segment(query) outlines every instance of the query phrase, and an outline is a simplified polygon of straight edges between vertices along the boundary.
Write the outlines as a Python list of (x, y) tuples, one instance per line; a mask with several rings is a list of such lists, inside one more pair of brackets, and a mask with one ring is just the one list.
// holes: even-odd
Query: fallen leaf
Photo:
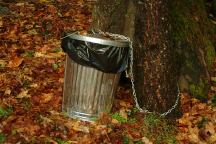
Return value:
[(6, 89), (4, 94), (6, 95), (10, 95), (11, 94), (11, 90), (8, 88)]
[(6, 61), (4, 60), (0, 60), (0, 68), (4, 68), (6, 64)]
[(126, 109), (122, 108), (121, 108), (119, 112), (120, 116), (121, 116), (127, 120), (128, 116), (127, 115)]
[(3, 21), (1, 15), (0, 17), (0, 27), (4, 26), (3, 25)]
[(47, 3), (51, 2), (51, 0), (38, 0), (42, 3)]
[(44, 103), (45, 103), (49, 102), (52, 98), (53, 97), (53, 93), (46, 93), (48, 94), (44, 93), (43, 93), (41, 97), (41, 101), (39, 102)]
[(153, 144), (153, 142), (151, 142), (148, 138), (144, 137), (141, 139), (144, 144)]
[(210, 143), (216, 143), (216, 133), (214, 133), (210, 138), (210, 140), (209, 138)]
[(35, 35), (39, 33), (34, 29), (30, 30), (29, 29), (28, 34)]
[(24, 6), (26, 4), (23, 2), (20, 2), (16, 3), (16, 6)]
[(46, 55), (40, 52), (35, 52), (35, 57), (45, 57)]
[(127, 102), (121, 100), (120, 103), (121, 106), (123, 107), (130, 108), (132, 106), (131, 103)]
[(64, 83), (64, 78), (59, 78), (58, 82), (63, 83)]
[(34, 83), (30, 85), (30, 87), (35, 88), (39, 87), (38, 84)]
[(77, 121), (73, 124), (73, 128), (72, 126), (73, 130), (82, 132), (89, 133), (89, 128), (87, 126), (81, 125), (79, 121)]
[(53, 122), (54, 121), (49, 118), (41, 115), (40, 116), (41, 119), (43, 124), (48, 124)]
[(102, 124), (107, 124), (111, 122), (111, 118), (109, 114), (107, 113), (101, 113), (99, 118), (99, 122)]
[(19, 57), (16, 57), (16, 58), (10, 61), (8, 65), (8, 67), (13, 68), (19, 67), (20, 66), (24, 59)]
[(196, 143), (200, 142), (199, 138), (197, 134), (191, 133), (193, 134), (191, 134), (188, 136), (190, 141), (194, 143)]
[(211, 86), (211, 90), (216, 92), (216, 87), (215, 86)]
[(216, 77), (211, 77), (211, 81), (216, 82)]
[(113, 119), (110, 121), (114, 124), (119, 124), (119, 121), (115, 119)]
[(208, 132), (208, 133), (212, 134), (216, 133), (215, 129), (216, 131), (215, 126), (212, 122), (208, 122), (205, 126), (205, 128)]
[(23, 90), (15, 97), (20, 99), (25, 98), (29, 98), (31, 96), (28, 94), (28, 90)]

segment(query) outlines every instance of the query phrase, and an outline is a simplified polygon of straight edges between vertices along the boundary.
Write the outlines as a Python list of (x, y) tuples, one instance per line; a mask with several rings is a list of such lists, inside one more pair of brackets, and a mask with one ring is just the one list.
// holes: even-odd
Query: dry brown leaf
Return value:
[(31, 96), (28, 94), (28, 90), (23, 90), (15, 97), (20, 99), (25, 98), (29, 98)]
[(35, 52), (35, 55), (33, 56), (38, 57), (44, 57), (47, 56), (43, 53), (39, 52)]
[(191, 142), (196, 143), (200, 142), (199, 138), (197, 134), (192, 133), (192, 135), (191, 133), (188, 137)]
[(128, 116), (126, 110), (127, 109), (121, 108), (119, 112), (119, 115), (126, 119), (127, 121)]
[(100, 124), (107, 124), (111, 122), (111, 118), (109, 114), (107, 113), (101, 113), (99, 117), (99, 120)]
[(35, 88), (39, 87), (37, 83), (34, 83), (30, 85), (30, 87)]
[(144, 137), (141, 139), (144, 144), (153, 144), (153, 142), (151, 142), (148, 138)]
[(53, 122), (54, 121), (49, 118), (44, 116), (40, 116), (40, 120), (41, 119), (43, 124), (49, 124)]
[(39, 33), (34, 29), (30, 30), (29, 29), (28, 34), (35, 35)]
[(50, 101), (53, 97), (53, 93), (46, 93), (48, 94), (44, 93), (43, 93), (41, 97), (41, 101), (39, 102), (44, 103), (46, 103)]
[(6, 95), (10, 95), (11, 93), (11, 89), (7, 88), (4, 93)]
[(209, 142), (212, 143), (216, 143), (216, 133), (215, 133), (210, 137)]
[(77, 121), (73, 123), (73, 128), (72, 126), (73, 130), (82, 132), (87, 133), (89, 133), (89, 128), (88, 127), (81, 124), (80, 121)]
[(32, 136), (36, 134), (37, 134), (37, 133), (40, 129), (41, 128), (37, 125), (27, 123), (24, 125), (21, 126), (23, 127), (16, 128), (16, 131), (19, 133), (27, 133), (31, 135)]
[(211, 90), (216, 92), (216, 87), (215, 86), (211, 86)]
[(120, 103), (120, 104), (122, 107), (131, 108), (132, 104), (131, 106), (131, 103), (127, 102), (121, 100)]
[(3, 21), (1, 15), (0, 17), (0, 27), (4, 26), (3, 25)]
[(58, 82), (63, 83), (64, 83), (64, 78), (59, 78)]
[(40, 135), (39, 138), (42, 138), (46, 140), (46, 142), (53, 144), (58, 144), (58, 142), (57, 142), (51, 138), (45, 135)]
[(44, 3), (49, 3), (53, 1), (49, 0), (39, 0), (39, 2)]
[(6, 65), (6, 61), (4, 60), (0, 60), (0, 67), (2, 68), (3, 66), (3, 69)]
[(113, 119), (110, 121), (114, 124), (119, 124), (121, 122), (117, 121), (119, 120)]
[(216, 77), (211, 77), (211, 81), (216, 82)]
[(188, 133), (179, 133), (176, 137), (177, 140), (180, 141), (185, 141), (183, 140), (188, 139)]
[(16, 57), (16, 58), (10, 61), (8, 65), (8, 67), (13, 68), (19, 67), (20, 66), (24, 59), (19, 57)]
[(216, 133), (215, 129), (216, 131), (215, 126), (212, 122), (208, 122), (205, 126), (205, 129), (208, 130), (209, 133), (212, 134)]

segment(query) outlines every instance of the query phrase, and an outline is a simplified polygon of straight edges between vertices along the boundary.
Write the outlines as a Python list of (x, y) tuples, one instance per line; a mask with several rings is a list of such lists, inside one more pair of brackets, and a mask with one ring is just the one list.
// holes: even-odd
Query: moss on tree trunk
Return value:
[(213, 43), (211, 40), (211, 36), (216, 32), (215, 26), (211, 23), (209, 19), (206, 11), (205, 2), (202, 0), (195, 0), (187, 1), (189, 0), (176, 1), (178, 0), (172, 1), (170, 0), (169, 4), (170, 14), (172, 18), (172, 37), (174, 41), (174, 45), (178, 53), (181, 65), (180, 74), (179, 84), (182, 91), (189, 91), (193, 95), (198, 98), (203, 100), (207, 100), (207, 94), (209, 89), (210, 77), (213, 66), (213, 60), (215, 56), (215, 51)]

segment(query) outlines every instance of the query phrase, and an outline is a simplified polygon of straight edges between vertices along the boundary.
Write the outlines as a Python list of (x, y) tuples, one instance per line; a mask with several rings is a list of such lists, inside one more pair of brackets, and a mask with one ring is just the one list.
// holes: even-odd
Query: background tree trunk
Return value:
[(179, 57), (181, 65), (179, 83), (181, 90), (190, 92), (194, 96), (202, 100), (207, 100), (208, 93), (210, 81), (210, 76), (214, 67), (215, 47), (213, 36), (216, 32), (216, 28), (214, 24), (210, 20), (206, 11), (205, 0), (194, 0), (190, 1), (184, 0), (179, 1), (177, 0), (172, 1), (170, 0), (169, 5), (170, 5), (169, 9), (172, 22), (172, 37), (176, 51)]
[[(209, 71), (212, 66), (212, 59), (214, 55), (214, 48), (208, 36), (209, 32), (204, 25), (206, 24), (210, 25), (207, 16), (203, 0), (181, 1), (176, 0), (172, 1), (166, 0), (162, 1), (158, 0), (150, 1), (111, 0), (107, 1), (103, 0), (99, 0), (97, 3), (93, 13), (93, 19), (94, 21), (92, 27), (101, 29), (101, 30), (114, 33), (123, 34), (130, 37), (133, 42), (134, 54), (134, 64), (133, 68), (135, 77), (135, 87), (139, 104), (143, 108), (160, 113), (167, 111), (175, 103), (178, 93), (177, 86), (179, 75), (181, 75), (179, 81), (181, 90), (185, 90), (199, 97), (203, 97), (207, 95), (209, 79)], [(188, 24), (192, 21), (192, 25)], [(200, 17), (195, 17), (197, 15)]]

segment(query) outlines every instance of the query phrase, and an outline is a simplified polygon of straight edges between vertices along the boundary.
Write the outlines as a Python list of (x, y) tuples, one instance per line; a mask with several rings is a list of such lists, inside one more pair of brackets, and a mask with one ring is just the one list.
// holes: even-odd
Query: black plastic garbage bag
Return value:
[(84, 35), (80, 35), (76, 33), (71, 34), (67, 33), (62, 39), (61, 46), (63, 50), (67, 53), (69, 57), (77, 63), (83, 65), (95, 68), (104, 72), (109, 73), (119, 73), (125, 70), (127, 66), (129, 57), (129, 42), (126, 40), (115, 40), (111, 38), (106, 38), (103, 36), (98, 34)]

